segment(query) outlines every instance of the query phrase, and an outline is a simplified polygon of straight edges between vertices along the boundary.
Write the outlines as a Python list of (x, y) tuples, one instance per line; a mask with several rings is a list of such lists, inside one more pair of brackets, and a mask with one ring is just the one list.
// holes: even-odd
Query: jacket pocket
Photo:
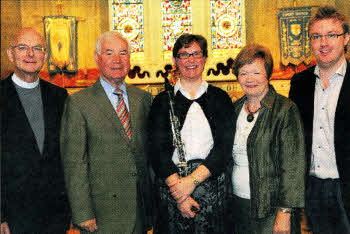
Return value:
[(117, 206), (118, 194), (108, 193), (97, 193), (92, 195), (92, 199), (94, 204), (95, 211), (97, 219), (97, 223), (101, 222), (105, 222), (106, 220), (111, 219), (117, 218), (120, 214), (119, 212), (120, 212), (117, 208)]
[(260, 180), (258, 184), (259, 184), (259, 188), (256, 194), (257, 198), (256, 203), (258, 207), (257, 212), (257, 217), (255, 218), (262, 218), (271, 215), (275, 212), (276, 205), (278, 204), (279, 179), (279, 177), (265, 177)]

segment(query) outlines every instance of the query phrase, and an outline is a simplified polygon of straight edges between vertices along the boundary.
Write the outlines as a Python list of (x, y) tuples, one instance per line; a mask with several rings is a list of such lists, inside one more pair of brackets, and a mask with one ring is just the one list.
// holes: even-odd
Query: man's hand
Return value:
[(195, 185), (192, 178), (189, 176), (187, 176), (179, 179), (176, 184), (172, 185), (170, 188), (172, 195), (178, 203), (182, 203), (184, 201), (191, 195), (195, 188)]
[(179, 203), (177, 204), (178, 208), (179, 209), (181, 213), (184, 218), (194, 218), (196, 214), (196, 213), (191, 210), (192, 205), (193, 206), (199, 210), (200, 209), (199, 205), (192, 197), (188, 197), (186, 200), (181, 203)]
[(90, 219), (92, 220), (85, 221), (79, 224), (80, 227), (88, 231), (93, 232), (97, 230), (97, 228), (96, 219)]
[(291, 214), (289, 213), (283, 213), (283, 212), (279, 210), (277, 214), (277, 215), (274, 226), (273, 230), (273, 234), (289, 234), (291, 230), (290, 231), (291, 221), (290, 223)]
[(7, 222), (3, 222), (2, 224), (1, 222), (1, 234), (10, 234), (10, 230)]

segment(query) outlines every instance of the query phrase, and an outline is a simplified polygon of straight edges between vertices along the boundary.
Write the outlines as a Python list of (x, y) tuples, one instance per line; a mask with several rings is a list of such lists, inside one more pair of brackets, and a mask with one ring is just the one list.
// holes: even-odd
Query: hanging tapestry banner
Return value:
[(47, 59), (48, 65), (48, 70), (50, 74), (55, 74), (64, 72), (69, 73), (76, 73), (78, 68), (77, 67), (77, 41), (76, 16), (63, 16), (47, 16), (43, 17), (44, 26), (45, 38), (47, 45), (47, 49), (48, 55)]
[(311, 58), (310, 41), (308, 35), (308, 25), (311, 14), (311, 7), (301, 7), (299, 8), (281, 8), (279, 14), (279, 33), (280, 41), (281, 59), (281, 63), (286, 66), (290, 63), (296, 65), (303, 63), (308, 64), (311, 62), (312, 56)]

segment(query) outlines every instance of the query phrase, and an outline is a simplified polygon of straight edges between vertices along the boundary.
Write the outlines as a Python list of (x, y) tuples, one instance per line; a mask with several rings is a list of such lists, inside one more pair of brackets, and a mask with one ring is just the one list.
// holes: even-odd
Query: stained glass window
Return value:
[(243, 46), (242, 31), (242, 5), (244, 0), (210, 0), (211, 8), (211, 23), (212, 49), (225, 49), (240, 48)]
[(191, 0), (162, 0), (161, 4), (162, 14), (163, 43), (163, 51), (171, 51), (175, 42), (178, 37), (184, 33), (191, 33), (192, 31), (191, 5)]
[(143, 17), (143, 0), (112, 0), (112, 12), (113, 30), (120, 32), (123, 36), (129, 40), (132, 50), (132, 52), (144, 52), (144, 40)]

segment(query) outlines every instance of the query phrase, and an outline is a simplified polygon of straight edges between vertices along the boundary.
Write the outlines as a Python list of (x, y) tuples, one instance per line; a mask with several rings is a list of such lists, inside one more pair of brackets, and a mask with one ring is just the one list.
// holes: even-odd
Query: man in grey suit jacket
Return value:
[[(94, 54), (95, 60), (100, 70), (100, 77), (94, 85), (68, 97), (66, 103), (62, 120), (61, 137), (61, 150), (64, 167), (66, 185), (73, 215), (72, 220), (74, 225), (85, 231), (100, 233), (144, 233), (151, 228), (151, 207), (146, 207), (151, 201), (150, 175), (148, 169), (148, 163), (146, 159), (146, 125), (148, 114), (152, 99), (150, 94), (131, 85), (125, 84), (124, 80), (130, 69), (130, 50), (128, 42), (118, 32), (106, 32), (99, 37), (96, 42), (96, 49)], [(120, 117), (119, 109), (126, 109), (124, 117)], [(116, 90), (122, 93), (122, 98), (117, 94)]]

